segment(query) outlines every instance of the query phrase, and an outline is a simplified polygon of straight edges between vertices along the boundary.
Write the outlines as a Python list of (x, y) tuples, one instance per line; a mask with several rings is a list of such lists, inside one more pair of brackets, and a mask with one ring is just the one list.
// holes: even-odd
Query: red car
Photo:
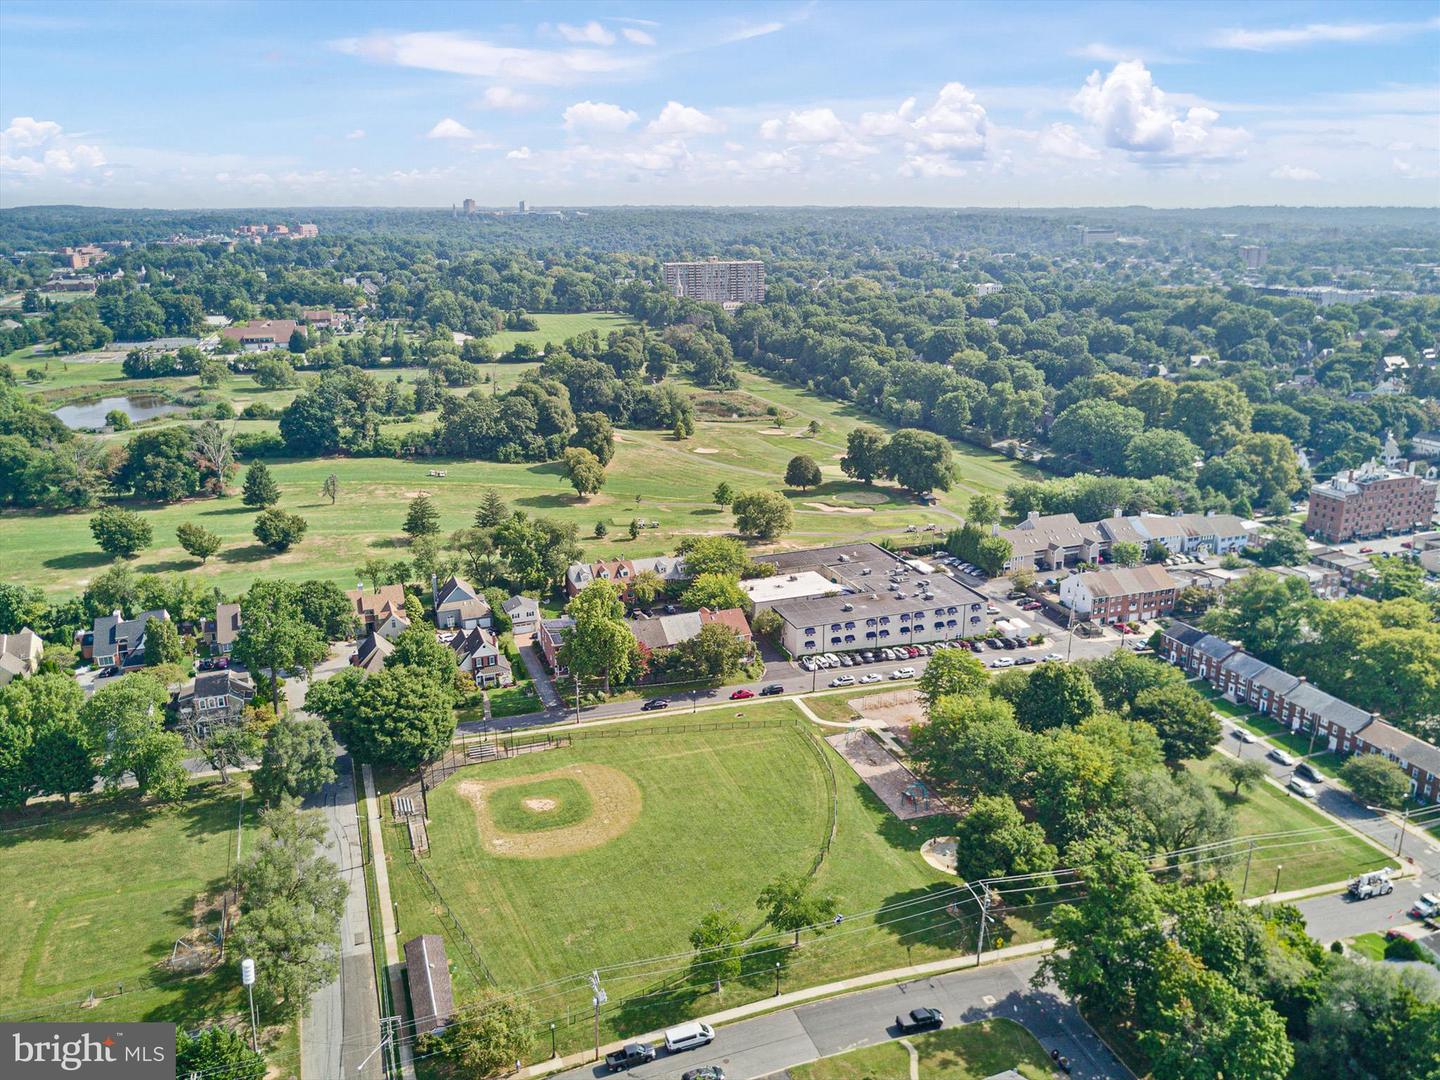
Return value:
[(1358, 551), (1362, 554), (1368, 554), (1373, 553), (1374, 549), (1371, 547), (1365, 546), (1367, 547), (1361, 547)]
[(738, 689), (730, 695), (730, 700), (740, 700), (754, 697), (754, 693), (747, 689)]

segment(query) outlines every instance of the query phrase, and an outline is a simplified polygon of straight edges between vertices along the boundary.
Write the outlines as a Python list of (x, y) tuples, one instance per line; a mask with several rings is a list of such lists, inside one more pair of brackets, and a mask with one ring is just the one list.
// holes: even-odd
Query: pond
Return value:
[(135, 423), (161, 416), (183, 411), (185, 407), (167, 402), (163, 398), (152, 395), (108, 396), (97, 401), (64, 406), (53, 410), (53, 414), (71, 429), (99, 429), (105, 427), (107, 414), (115, 409), (123, 412)]

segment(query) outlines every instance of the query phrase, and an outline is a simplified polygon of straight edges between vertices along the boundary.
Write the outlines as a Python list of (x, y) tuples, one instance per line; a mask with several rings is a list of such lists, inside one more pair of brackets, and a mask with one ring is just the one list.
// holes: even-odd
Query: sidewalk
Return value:
[[(399, 1003), (406, 1001), (398, 946), (394, 904), (391, 899), (388, 880), (388, 867), (384, 849), (381, 816), (371, 767), (367, 764), (362, 767), (365, 795), (365, 805), (376, 886), (376, 903), (380, 911), (386, 970), (389, 983), (392, 1008), (399, 1009)], [(399, 1045), (402, 1080), (414, 1080), (414, 1072), (411, 1039), (400, 1039)]]

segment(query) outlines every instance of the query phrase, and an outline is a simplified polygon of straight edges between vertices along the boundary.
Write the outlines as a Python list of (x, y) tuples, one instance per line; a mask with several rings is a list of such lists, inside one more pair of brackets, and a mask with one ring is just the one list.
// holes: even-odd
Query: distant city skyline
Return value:
[(649, 204), (1025, 206), (1438, 205), (1440, 198), (1440, 22), (1431, 3), (735, 3), (342, 4), (5, 2), (0, 5), (0, 207), (49, 203), (165, 207), (479, 204), (483, 206)]

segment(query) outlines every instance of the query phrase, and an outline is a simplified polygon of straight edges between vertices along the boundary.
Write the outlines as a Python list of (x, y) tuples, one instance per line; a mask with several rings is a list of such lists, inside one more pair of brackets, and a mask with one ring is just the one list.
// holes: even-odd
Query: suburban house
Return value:
[(32, 630), (26, 626), (17, 633), (0, 635), (0, 687), (8, 684), (12, 679), (35, 674), (38, 670), (45, 642)]
[(208, 645), (211, 655), (218, 656), (228, 655), (231, 651), (242, 625), (241, 609), (239, 603), (222, 603), (217, 605), (215, 618), (205, 621), (202, 632), (203, 641)]
[(302, 312), (302, 318), (307, 327), (314, 329), (328, 329), (340, 327), (346, 325), (351, 321), (348, 312), (324, 309), (322, 310), (306, 310)]
[(514, 682), (511, 664), (500, 648), (496, 635), (486, 628), (475, 627), (469, 630), (457, 633), (447, 642), (456, 654), (459, 670), (470, 674), (478, 687), (509, 686)]
[(196, 742), (203, 740), (216, 728), (239, 721), (255, 694), (255, 687), (249, 675), (229, 670), (200, 673), (192, 685), (176, 698), (176, 713), (179, 724), (187, 739)]
[(384, 620), (377, 625), (374, 632), (386, 640), (392, 642), (411, 626), (410, 620), (401, 613), (392, 611)]
[(1270, 572), (1282, 577), (1294, 577), (1303, 580), (1314, 596), (1323, 599), (1332, 599), (1340, 597), (1344, 591), (1341, 575), (1339, 571), (1314, 563), (1301, 566), (1281, 566), (1270, 568)]
[(277, 319), (273, 320), (253, 320), (242, 325), (234, 325), (221, 328), (218, 335), (236, 342), (244, 352), (261, 352), (288, 349), (291, 336), (300, 325), (294, 320)]
[(509, 597), (502, 605), (502, 609), (511, 620), (513, 637), (518, 642), (532, 638), (538, 628), (540, 613), (538, 602), (532, 598), (518, 595)]
[(547, 666), (555, 675), (566, 675), (567, 671), (563, 664), (559, 661), (558, 654), (564, 642), (565, 635), (575, 624), (573, 619), (568, 616), (558, 618), (540, 620), (536, 636), (536, 641), (544, 657)]
[(403, 585), (393, 583), (368, 592), (362, 586), (346, 592), (354, 607), (354, 612), (359, 624), (361, 634), (369, 633), (393, 614), (404, 614), (405, 599)]
[[(1163, 631), (1159, 656), (1200, 675), (1234, 700), (1243, 702), (1289, 726), (1292, 733), (1311, 735), (1314, 746), (1344, 754), (1379, 754), (1396, 763), (1409, 777), (1412, 796), (1426, 804), (1440, 800), (1440, 747), (1394, 727), (1378, 717), (1320, 690), (1303, 678), (1295, 677), (1184, 623), (1176, 622)], [(1222, 646), (1230, 651), (1222, 659), (1213, 661)]]
[(1132, 568), (1123, 568), (1071, 575), (1060, 582), (1060, 602), (1077, 614), (1102, 623), (1114, 623), (1146, 621), (1172, 612), (1181, 584), (1161, 566), (1148, 565)]
[(373, 631), (359, 641), (357, 648), (350, 661), (351, 665), (360, 668), (367, 676), (382, 671), (386, 658), (394, 651), (394, 646), (386, 639)]
[(724, 625), (745, 642), (752, 641), (751, 629), (741, 608), (732, 608), (713, 611), (702, 607), (699, 611), (639, 620), (631, 624), (632, 632), (639, 643), (653, 652), (669, 649), (698, 635), (705, 626), (713, 624)]
[(145, 628), (151, 619), (171, 620), (168, 611), (158, 610), (142, 612), (133, 619), (127, 619), (118, 610), (94, 620), (90, 644), (81, 647), (83, 656), (85, 646), (90, 649), (90, 657), (96, 667), (113, 667), (140, 666), (144, 661)]
[(567, 569), (565, 585), (568, 596), (574, 596), (594, 580), (610, 580), (621, 586), (621, 597), (628, 602), (631, 598), (630, 586), (636, 576), (646, 572), (652, 572), (659, 576), (667, 585), (688, 580), (689, 576), (680, 557), (674, 556), (660, 556), (654, 558), (607, 560), (600, 560), (590, 563), (574, 563)]
[(1074, 513), (1041, 516), (1037, 511), (1030, 511), (1026, 518), (1013, 528), (1000, 531), (998, 526), (992, 527), (992, 534), (1001, 536), (1012, 544), (1012, 553), (1005, 565), (1006, 572), (1020, 567), (1037, 571), (1052, 570), (1080, 562), (1098, 563), (1105, 540), (1094, 524), (1081, 524)]
[(1004, 569), (1028, 568), (1038, 571), (1054, 570), (1070, 564), (1101, 562), (1116, 542), (1131, 542), (1146, 550), (1154, 542), (1173, 554), (1197, 554), (1203, 552), (1218, 555), (1239, 551), (1253, 542), (1260, 532), (1261, 524), (1228, 514), (1124, 515), (1117, 509), (1111, 516), (1092, 523), (1082, 523), (1071, 513), (1043, 516), (1033, 510), (1016, 527), (1004, 530), (992, 525), (992, 533), (1010, 541), (1013, 551)]
[(491, 608), (480, 592), (458, 577), (452, 577), (437, 589), (434, 605), (436, 626), (442, 629), (471, 629), (477, 627), (489, 627), (492, 622)]
[(404, 943), (406, 980), (408, 984), (415, 1032), (418, 1036), (442, 1032), (455, 1012), (452, 987), (443, 938), (439, 935), (421, 935)]

